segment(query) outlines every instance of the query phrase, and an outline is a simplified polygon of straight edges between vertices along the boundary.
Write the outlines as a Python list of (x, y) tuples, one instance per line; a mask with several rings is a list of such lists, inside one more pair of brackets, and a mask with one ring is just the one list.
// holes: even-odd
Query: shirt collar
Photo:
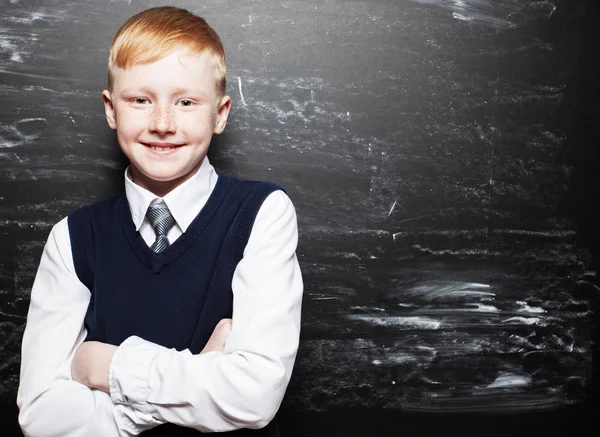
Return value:
[(182, 232), (186, 231), (188, 227), (206, 203), (216, 184), (218, 176), (214, 168), (210, 163), (206, 156), (199, 169), (192, 177), (174, 189), (162, 198), (155, 195), (151, 192), (133, 182), (128, 167), (125, 172), (125, 191), (131, 214), (137, 232), (143, 224), (146, 212), (150, 204), (156, 205), (162, 202), (166, 204)]

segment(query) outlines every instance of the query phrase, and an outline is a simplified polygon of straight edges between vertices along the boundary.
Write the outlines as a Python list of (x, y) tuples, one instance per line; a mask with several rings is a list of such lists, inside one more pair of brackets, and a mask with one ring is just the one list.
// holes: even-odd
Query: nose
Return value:
[(160, 105), (156, 105), (151, 115), (150, 125), (149, 127), (151, 132), (157, 133), (163, 135), (170, 133), (174, 133), (176, 131), (176, 127), (175, 112), (173, 108)]

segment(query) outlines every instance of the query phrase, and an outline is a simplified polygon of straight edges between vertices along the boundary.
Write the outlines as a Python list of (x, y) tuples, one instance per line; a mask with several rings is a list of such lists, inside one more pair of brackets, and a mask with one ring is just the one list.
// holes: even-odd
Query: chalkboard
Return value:
[(280, 413), (283, 436), (596, 435), (599, 379), (597, 343), (600, 247), (598, 202), (600, 198), (600, 70), (595, 61), (600, 51), (600, 3), (590, 0), (380, 0), (277, 1), (271, 0), (146, 2), (118, 0), (68, 2), (52, 0), (3, 0), (0, 10), (0, 354), (1, 436), (19, 435), (16, 404), (20, 347), (32, 283), (49, 228), (72, 210), (121, 190), (125, 162), (104, 119), (100, 94), (106, 83), (106, 60), (112, 35), (127, 17), (149, 6), (174, 4), (203, 15), (222, 37), (228, 56), (228, 92), (234, 103), (227, 130), (213, 141), (209, 158), (219, 171), (246, 178), (272, 180), (285, 187), (297, 208), (300, 230), (299, 257), (305, 282), (301, 344), (294, 374)]

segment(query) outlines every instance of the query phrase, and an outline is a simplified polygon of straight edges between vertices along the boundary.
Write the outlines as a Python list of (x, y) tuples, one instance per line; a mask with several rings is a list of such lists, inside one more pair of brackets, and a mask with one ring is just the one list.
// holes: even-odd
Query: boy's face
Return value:
[(113, 91), (106, 90), (102, 93), (108, 125), (116, 131), (121, 148), (130, 161), (133, 181), (161, 197), (189, 178), (197, 171), (206, 155), (213, 133), (220, 134), (225, 127), (231, 103), (230, 98), (226, 96), (219, 99), (216, 88), (217, 79), (214, 65), (209, 53), (194, 55), (181, 49), (153, 63), (133, 66), (125, 70), (117, 67), (113, 68)]

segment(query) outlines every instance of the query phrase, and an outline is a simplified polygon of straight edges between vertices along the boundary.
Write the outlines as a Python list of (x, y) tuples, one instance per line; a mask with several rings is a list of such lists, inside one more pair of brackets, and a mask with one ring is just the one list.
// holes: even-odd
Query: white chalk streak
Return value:
[(241, 100), (243, 106), (247, 106), (247, 104), (244, 98), (244, 96), (242, 90), (242, 84), (241, 77), (238, 77), (238, 84), (239, 92)]
[(438, 283), (434, 282), (417, 285), (410, 289), (410, 294), (420, 296), (428, 300), (444, 300), (450, 298), (483, 297), (493, 298), (496, 294), (488, 289), (491, 287), (487, 284), (472, 282), (451, 282), (442, 282)]
[(468, 309), (468, 311), (485, 312), (497, 313), (501, 310), (491, 305), (487, 305), (476, 303), (473, 304), (469, 304), (469, 306), (475, 307), (471, 309)]
[(389, 211), (388, 216), (388, 217), (391, 216), (391, 215), (395, 208), (397, 203), (397, 199), (396, 201), (395, 199)]
[(389, 327), (396, 326), (405, 326), (409, 328), (420, 329), (429, 329), (436, 330), (441, 327), (441, 322), (432, 318), (410, 316), (406, 317), (394, 316), (384, 316), (380, 317), (376, 316), (356, 315), (350, 315), (349, 319), (363, 321), (378, 326), (385, 326)]
[(488, 385), (487, 388), (509, 388), (524, 387), (531, 386), (532, 382), (532, 377), (529, 375), (519, 375), (507, 373), (506, 374), (502, 374), (495, 379), (495, 381)]
[(453, 18), (463, 21), (471, 21), (474, 19), (471, 17), (467, 17), (459, 13), (455, 12), (452, 13)]
[(512, 317), (502, 321), (502, 323), (511, 324), (518, 324), (533, 325), (539, 323), (540, 319), (538, 318), (515, 317), (514, 317)]
[(12, 75), (40, 79), (45, 79), (61, 81), (80, 82), (83, 80), (75, 77), (58, 77), (46, 75), (43, 75), (27, 73), (17, 71), (13, 71), (7, 70), (0, 68), (0, 74)]
[(531, 307), (526, 303), (528, 302), (520, 301), (515, 302), (522, 307), (517, 311), (521, 312), (538, 313), (544, 313), (547, 311), (540, 307)]

